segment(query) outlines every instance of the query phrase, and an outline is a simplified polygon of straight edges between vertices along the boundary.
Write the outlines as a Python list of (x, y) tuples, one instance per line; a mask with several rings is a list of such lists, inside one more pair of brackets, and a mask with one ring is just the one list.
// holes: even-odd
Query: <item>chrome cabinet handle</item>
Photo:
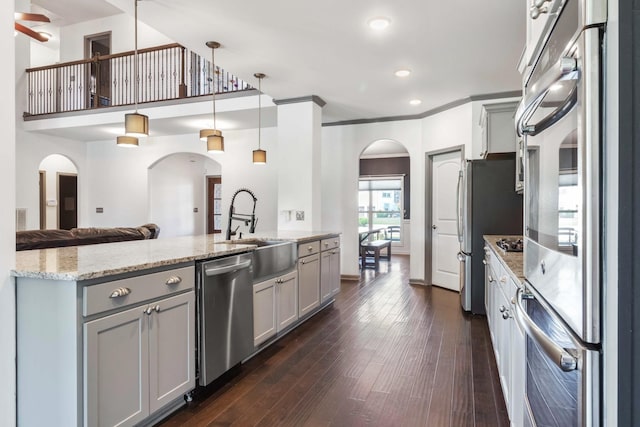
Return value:
[(304, 264), (302, 265), (306, 264), (306, 261), (305, 260), (301, 260), (301, 264)]
[(483, 265), (487, 265), (487, 261), (484, 259), (483, 258), (482, 263)]
[(507, 310), (506, 309), (504, 305), (500, 307), (499, 310), (502, 314), (503, 313)]
[(506, 284), (507, 278), (506, 276), (502, 276), (499, 280), (500, 280), (500, 282), (504, 284), (505, 282)]
[(338, 243), (338, 240), (335, 240), (334, 243), (336, 245), (338, 245), (339, 241)]
[(166, 281), (166, 285), (171, 286), (169, 285), (174, 285), (178, 284), (182, 282), (182, 278), (179, 276), (170, 276)]
[(152, 309), (156, 312), (160, 312), (161, 309), (159, 305), (157, 305)]
[(494, 282), (494, 279), (493, 278), (489, 273), (488, 278), (489, 282), (492, 283)]
[(510, 316), (508, 311), (506, 311), (502, 313), (502, 318), (505, 320), (509, 319)]
[(327, 242), (325, 242), (325, 247), (328, 247), (329, 245), (329, 243)]
[(150, 307), (148, 307), (144, 310), (143, 311), (144, 314), (151, 315), (152, 311), (153, 311), (152, 307), (148, 306)]
[(132, 289), (124, 287), (121, 287), (116, 289), (110, 294), (110, 298), (117, 298), (125, 296), (130, 294)]
[(308, 246), (307, 250), (310, 252), (314, 249), (313, 248), (312, 246)]

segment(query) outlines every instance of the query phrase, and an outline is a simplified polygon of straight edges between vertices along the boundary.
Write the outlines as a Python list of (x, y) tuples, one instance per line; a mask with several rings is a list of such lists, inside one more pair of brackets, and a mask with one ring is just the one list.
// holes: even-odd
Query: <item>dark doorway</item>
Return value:
[(207, 234), (221, 233), (221, 217), (222, 213), (221, 190), (221, 176), (211, 176), (207, 178)]
[(39, 173), (39, 228), (42, 230), (46, 229), (46, 171), (40, 170)]
[(77, 174), (68, 174), (58, 173), (58, 228), (60, 229), (69, 230), (77, 227)]
[[(111, 87), (110, 60), (106, 59), (101, 59), (91, 63), (90, 70), (90, 103), (94, 108), (111, 105)], [(111, 32), (107, 32), (93, 35), (85, 36), (85, 59), (100, 57), (111, 54)]]

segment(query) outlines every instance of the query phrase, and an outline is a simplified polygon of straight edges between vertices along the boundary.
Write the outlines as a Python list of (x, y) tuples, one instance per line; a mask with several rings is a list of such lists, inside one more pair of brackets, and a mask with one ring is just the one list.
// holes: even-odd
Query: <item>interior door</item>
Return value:
[(66, 174), (58, 173), (58, 229), (69, 230), (77, 227), (77, 174)]
[(457, 256), (459, 249), (456, 202), (457, 202), (457, 186), (460, 169), (460, 151), (454, 151), (433, 156), (432, 165), (432, 223), (431, 227), (432, 239), (432, 274), (431, 283), (435, 285), (460, 292), (459, 271), (459, 263)]
[(207, 234), (221, 233), (221, 217), (222, 213), (221, 188), (221, 177), (207, 177)]

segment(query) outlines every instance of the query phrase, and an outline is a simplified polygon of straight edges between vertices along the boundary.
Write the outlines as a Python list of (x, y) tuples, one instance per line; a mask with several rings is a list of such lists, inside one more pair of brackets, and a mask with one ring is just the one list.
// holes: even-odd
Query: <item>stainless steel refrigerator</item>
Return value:
[(484, 300), (485, 284), (484, 266), (481, 262), (484, 258), (484, 244), (483, 235), (522, 235), (523, 211), (523, 197), (515, 192), (515, 154), (504, 154), (492, 159), (466, 161), (460, 173), (457, 190), (458, 236), (461, 247), (457, 257), (460, 261), (461, 301), (462, 308), (475, 314), (485, 314)]

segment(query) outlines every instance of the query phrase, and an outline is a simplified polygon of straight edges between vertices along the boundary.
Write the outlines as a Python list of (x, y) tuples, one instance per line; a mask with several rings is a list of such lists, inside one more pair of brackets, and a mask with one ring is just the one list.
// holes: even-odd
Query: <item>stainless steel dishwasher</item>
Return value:
[(205, 386), (250, 355), (254, 351), (253, 338), (252, 253), (246, 253), (198, 263), (198, 313), (198, 350), (199, 384)]

